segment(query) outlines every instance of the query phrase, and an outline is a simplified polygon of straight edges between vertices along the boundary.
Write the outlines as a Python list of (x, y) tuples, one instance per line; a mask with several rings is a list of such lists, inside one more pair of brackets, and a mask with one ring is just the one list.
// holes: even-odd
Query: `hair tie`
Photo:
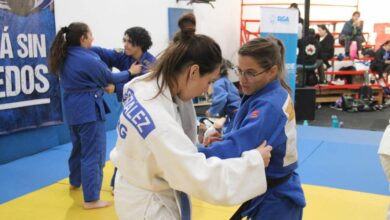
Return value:
[(70, 32), (69, 31), (69, 28), (65, 26), (66, 27), (62, 27), (60, 31), (66, 33)]

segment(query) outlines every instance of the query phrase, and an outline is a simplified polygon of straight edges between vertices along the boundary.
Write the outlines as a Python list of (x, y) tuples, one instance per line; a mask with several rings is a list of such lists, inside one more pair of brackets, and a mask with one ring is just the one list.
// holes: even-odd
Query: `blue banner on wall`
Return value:
[(54, 0), (0, 0), (0, 112), (0, 134), (4, 134), (25, 129), (57, 124), (62, 123), (62, 116), (60, 92), (58, 78), (49, 73), (48, 68), (48, 55), (50, 46), (55, 36)]
[(263, 7), (261, 8), (261, 36), (265, 37), (271, 35), (276, 38), (280, 39), (283, 43), (285, 47), (285, 55), (286, 81), (292, 91), (293, 99), (294, 97), (296, 81), (296, 56), (297, 52), (298, 30), (298, 11), (293, 9)]
[(168, 8), (168, 22), (169, 38), (170, 42), (172, 40), (176, 32), (180, 31), (179, 27), (178, 26), (178, 21), (182, 15), (186, 13), (193, 12), (193, 10), (192, 9), (174, 8)]

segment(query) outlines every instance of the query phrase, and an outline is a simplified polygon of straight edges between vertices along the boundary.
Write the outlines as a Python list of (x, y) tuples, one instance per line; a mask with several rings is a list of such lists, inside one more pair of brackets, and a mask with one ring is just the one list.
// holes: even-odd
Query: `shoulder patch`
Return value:
[(134, 95), (134, 93), (131, 89), (127, 89), (125, 96), (126, 98), (124, 101), (124, 106), (122, 114), (134, 127), (137, 131), (142, 137), (144, 140), (155, 128), (154, 122), (153, 122), (151, 117), (144, 107), (139, 103)]

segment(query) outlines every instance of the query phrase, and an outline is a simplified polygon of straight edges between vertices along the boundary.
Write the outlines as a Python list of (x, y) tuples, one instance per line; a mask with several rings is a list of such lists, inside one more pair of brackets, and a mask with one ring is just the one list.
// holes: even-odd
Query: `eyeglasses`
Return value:
[(264, 70), (260, 72), (247, 71), (243, 71), (237, 67), (236, 68), (235, 66), (234, 71), (237, 76), (242, 76), (248, 78), (253, 78), (270, 70), (269, 69), (269, 68)]

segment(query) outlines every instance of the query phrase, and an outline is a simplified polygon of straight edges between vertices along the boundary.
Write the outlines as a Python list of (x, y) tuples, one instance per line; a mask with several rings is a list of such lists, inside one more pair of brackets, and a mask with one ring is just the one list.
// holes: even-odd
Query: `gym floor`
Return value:
[[(304, 209), (304, 220), (330, 220), (367, 220), (385, 219), (387, 207), (389, 202), (387, 182), (376, 153), (382, 132), (373, 131), (318, 127), (312, 126), (298, 126), (299, 166), (298, 172), (301, 176), (308, 206)], [(67, 161), (71, 148), (71, 144), (65, 144), (51, 149), (44, 152), (14, 161), (0, 166), (0, 185), (1, 189), (0, 198), (0, 219), (32, 219), (49, 220), (64, 219), (68, 220), (87, 219), (117, 219), (113, 206), (108, 208), (96, 210), (83, 210), (82, 205), (82, 190), (70, 190), (67, 178)], [(210, 205), (193, 197), (193, 220), (220, 220), (228, 219), (237, 207), (225, 207)], [(109, 184), (113, 171), (112, 164), (108, 161), (104, 171), (104, 178), (101, 199), (113, 201)], [(116, 137), (115, 131), (107, 132), (108, 140), (108, 148), (112, 149), (115, 143)]]

